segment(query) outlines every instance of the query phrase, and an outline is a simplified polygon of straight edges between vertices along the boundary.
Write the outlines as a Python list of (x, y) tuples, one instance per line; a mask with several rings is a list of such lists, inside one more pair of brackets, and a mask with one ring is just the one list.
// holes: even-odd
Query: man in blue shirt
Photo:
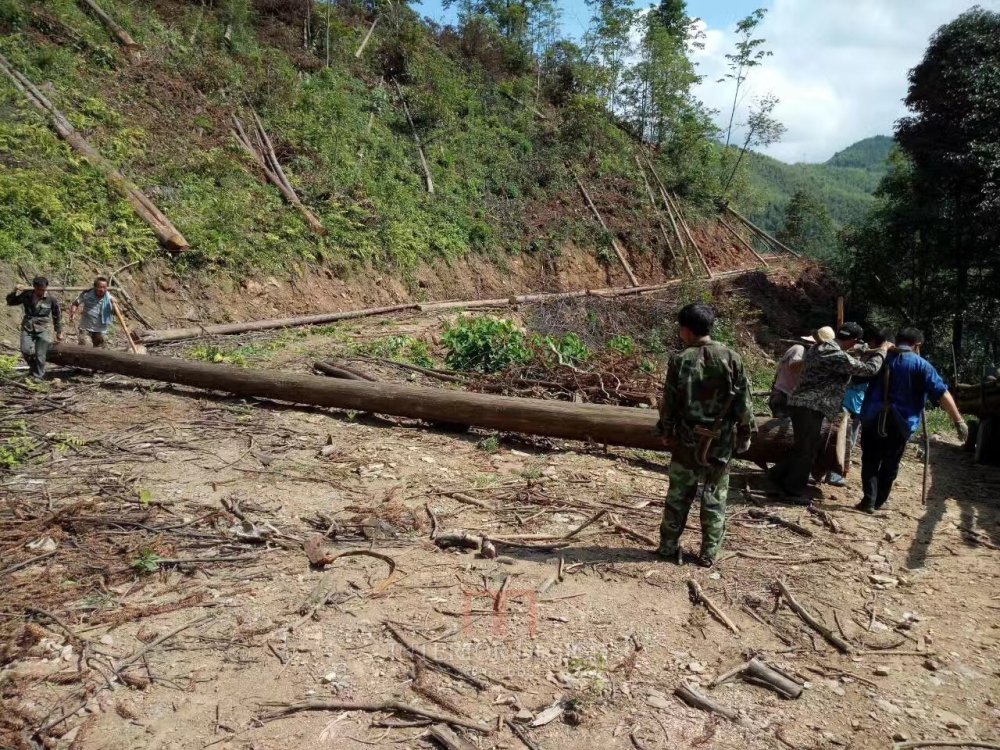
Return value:
[(907, 443), (918, 426), (927, 400), (942, 407), (954, 421), (960, 441), (968, 438), (968, 429), (946, 384), (932, 365), (918, 354), (924, 335), (916, 328), (905, 328), (896, 335), (896, 348), (891, 350), (882, 369), (872, 381), (861, 409), (862, 434), (862, 476), (863, 498), (856, 508), (869, 514), (881, 508), (887, 501)]

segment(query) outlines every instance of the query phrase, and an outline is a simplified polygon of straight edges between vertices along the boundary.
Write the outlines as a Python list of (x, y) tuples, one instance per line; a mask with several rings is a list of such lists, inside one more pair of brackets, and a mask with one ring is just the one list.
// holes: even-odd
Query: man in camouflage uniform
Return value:
[[(658, 433), (673, 441), (668, 490), (660, 532), (659, 556), (670, 561), (680, 562), (680, 537), (692, 504), (699, 495), (702, 542), (699, 564), (710, 567), (722, 547), (729, 482), (729, 463), (733, 453), (745, 453), (756, 430), (749, 389), (740, 355), (709, 337), (716, 315), (710, 306), (690, 303), (679, 312), (680, 336), (687, 348), (670, 359), (657, 428)], [(705, 430), (714, 435), (705, 453)]]

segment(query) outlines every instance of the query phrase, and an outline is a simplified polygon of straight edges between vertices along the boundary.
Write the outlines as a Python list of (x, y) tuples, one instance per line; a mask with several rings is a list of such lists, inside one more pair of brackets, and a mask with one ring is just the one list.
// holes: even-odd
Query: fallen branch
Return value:
[(775, 514), (756, 508), (750, 508), (747, 513), (753, 518), (759, 520), (764, 520), (781, 526), (800, 536), (808, 538), (814, 537), (814, 533), (809, 529), (802, 526), (796, 523), (785, 519)]
[(101, 173), (112, 187), (130, 203), (137, 214), (148, 224), (162, 246), (172, 253), (184, 251), (189, 245), (183, 236), (141, 190), (106, 159), (74, 128), (70, 122), (41, 92), (30, 80), (14, 68), (4, 56), (0, 54), (0, 69), (34, 107), (50, 118), (50, 123), (57, 134)]
[(772, 689), (784, 697), (790, 699), (798, 699), (801, 695), (803, 687), (783, 674), (757, 659), (751, 659), (743, 673), (744, 678), (750, 681), (758, 682)]
[(397, 80), (393, 77), (393, 83), (395, 86), (407, 120), (410, 126), (413, 138), (415, 142), (420, 160), (425, 176), (427, 191), (430, 195), (435, 193), (432, 176), (417, 129), (412, 118), (401, 88)]
[(536, 744), (525, 729), (510, 719), (506, 717), (504, 720), (505, 724), (509, 727), (515, 736), (530, 750), (541, 750), (540, 746)]
[(649, 170), (657, 184), (661, 199), (667, 209), (668, 217), (678, 242), (678, 246), (691, 276), (695, 275), (694, 268), (692, 264), (688, 253), (684, 250), (685, 244), (674, 213), (673, 208), (667, 195), (666, 189), (646, 151), (644, 149), (642, 153)]
[(688, 224), (680, 208), (680, 203), (676, 194), (669, 194), (674, 203), (673, 208), (677, 215), (679, 222), (696, 254), (710, 280), (715, 276), (708, 264), (700, 248), (695, 240)]
[(484, 724), (405, 703), (400, 701), (390, 700), (379, 702), (362, 702), (327, 700), (313, 700), (290, 704), (286, 704), (277, 710), (259, 717), (260, 722), (268, 722), (284, 718), (303, 711), (351, 711), (403, 713), (469, 729), (486, 734), (492, 729)]
[(379, 20), (377, 15), (373, 20), (367, 32), (355, 53), (355, 58), (359, 59), (369, 42)]
[(613, 524), (614, 529), (626, 535), (651, 547), (656, 547), (660, 544), (656, 539), (635, 530), (623, 524), (616, 520)]
[(439, 671), (469, 684), (481, 691), (488, 689), (490, 683), (466, 671), (445, 660), (430, 655), (418, 644), (411, 642), (394, 624), (387, 622), (383, 622), (384, 626), (401, 645), (413, 654), (428, 663), (438, 668)]
[(352, 368), (341, 365), (336, 365), (329, 362), (318, 361), (313, 364), (314, 369), (323, 374), (332, 377), (351, 380), (358, 380), (372, 382), (377, 382), (377, 378)]
[(748, 726), (747, 722), (739, 716), (736, 710), (725, 707), (703, 695), (687, 685), (682, 684), (674, 690), (675, 695), (685, 703), (695, 708), (719, 715), (741, 726)]
[(624, 250), (621, 246), (617, 239), (611, 232), (583, 184), (579, 177), (574, 174), (577, 184), (583, 195), (587, 204), (597, 219), (601, 227), (609, 237), (613, 248), (630, 282), (633, 287), (638, 287), (639, 284), (625, 254)]
[(726, 204), (724, 208), (727, 211), (741, 222), (757, 235), (774, 246), (783, 250), (796, 257), (802, 257), (796, 252), (772, 235), (768, 233)]
[(100, 8), (94, 0), (81, 0), (86, 7), (99, 19), (112, 34), (126, 51), (127, 54), (133, 62), (138, 62), (140, 58), (139, 52), (143, 49), (143, 46), (135, 41), (128, 33)]
[(562, 537), (564, 539), (570, 539), (574, 537), (585, 529), (605, 516), (609, 512), (605, 509), (599, 511), (588, 519), (583, 523)]
[(742, 246), (750, 252), (765, 266), (769, 265), (766, 259), (758, 253), (751, 243), (738, 233), (738, 231), (723, 218), (720, 215), (719, 221), (736, 239)]
[(689, 589), (691, 601), (696, 604), (700, 603), (707, 609), (712, 616), (729, 629), (736, 635), (740, 635), (740, 630), (736, 624), (707, 596), (695, 580), (689, 579), (687, 583)]
[(428, 734), (447, 750), (477, 750), (475, 746), (458, 736), (453, 731), (443, 724), (432, 725), (428, 730)]
[(268, 181), (278, 188), (285, 200), (302, 214), (311, 230), (320, 235), (326, 235), (328, 231), (316, 215), (303, 204), (288, 180), (274, 152), (273, 147), (259, 118), (254, 111), (253, 115), (255, 126), (256, 143), (250, 139), (238, 117), (232, 116), (234, 126), (233, 133), (239, 143), (263, 172)]
[(833, 533), (840, 533), (842, 529), (834, 517), (829, 512), (812, 506), (808, 506), (807, 510), (811, 513), (819, 518), (824, 525)]
[(640, 174), (648, 197), (657, 219), (657, 223), (668, 249), (673, 263), (675, 267), (678, 259), (673, 247), (673, 243), (670, 238), (662, 219), (662, 214), (656, 202), (655, 197), (642, 164), (637, 154), (633, 154), (638, 169)]
[(785, 599), (791, 609), (810, 627), (818, 633), (829, 643), (842, 653), (846, 654), (851, 653), (851, 646), (827, 627), (820, 622), (797, 602), (784, 583), (780, 579), (776, 581), (776, 588)]

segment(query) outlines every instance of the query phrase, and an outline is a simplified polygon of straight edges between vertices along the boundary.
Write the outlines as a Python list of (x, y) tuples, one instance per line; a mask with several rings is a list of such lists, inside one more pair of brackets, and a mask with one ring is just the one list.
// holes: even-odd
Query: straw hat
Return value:
[(832, 342), (835, 338), (835, 333), (832, 327), (825, 326), (818, 329), (815, 333), (815, 339), (820, 343), (827, 343)]

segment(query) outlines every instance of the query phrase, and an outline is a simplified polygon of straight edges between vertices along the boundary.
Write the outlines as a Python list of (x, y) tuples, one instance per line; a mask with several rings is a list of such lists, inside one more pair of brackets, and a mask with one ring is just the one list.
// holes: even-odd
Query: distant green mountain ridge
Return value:
[(822, 164), (788, 164), (761, 154), (750, 154), (750, 181), (754, 191), (754, 210), (750, 211), (754, 220), (770, 231), (777, 231), (783, 226), (788, 203), (796, 192), (802, 190), (810, 193), (826, 207), (835, 223), (840, 227), (862, 219), (874, 199), (872, 195), (887, 170), (887, 158), (894, 144), (893, 138), (879, 135), (861, 140), (839, 152)]

